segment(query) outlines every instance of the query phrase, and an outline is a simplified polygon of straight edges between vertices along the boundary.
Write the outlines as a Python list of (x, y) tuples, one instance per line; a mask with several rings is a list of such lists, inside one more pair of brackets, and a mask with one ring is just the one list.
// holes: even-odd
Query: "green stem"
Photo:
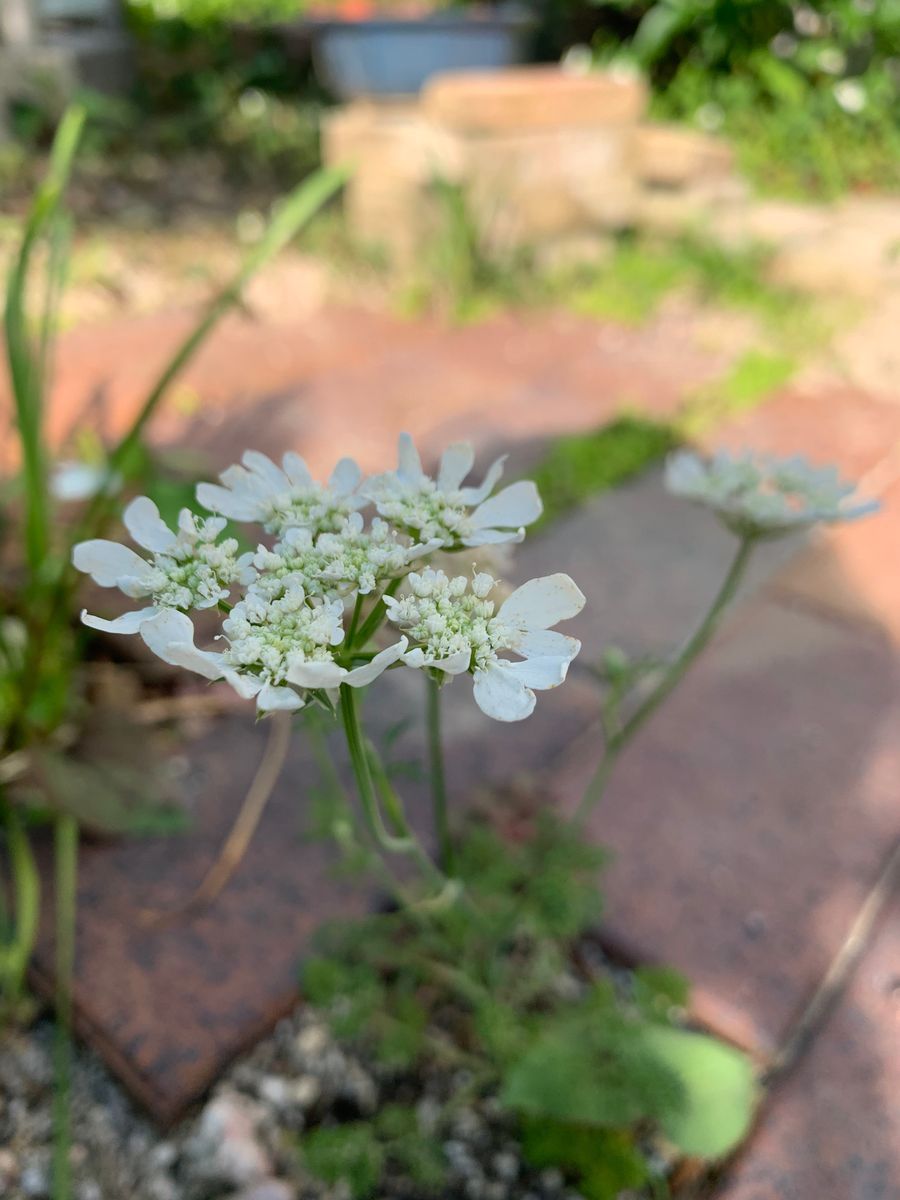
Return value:
[[(408, 822), (399, 799), (391, 787), (386, 773), (374, 748), (365, 739), (361, 728), (356, 697), (352, 688), (341, 685), (341, 709), (353, 770), (369, 831), (378, 848), (384, 852), (408, 855), (415, 859), (422, 873), (438, 890), (437, 901), (454, 900), (460, 887), (455, 881), (448, 879), (429, 857)], [(390, 832), (384, 824), (376, 791), (376, 781), (389, 807), (392, 823), (400, 832), (399, 836)], [(373, 767), (376, 777), (373, 781)]]
[(11, 806), (7, 806), (5, 814), (6, 837), (13, 887), (13, 917), (15, 933), (11, 944), (4, 948), (3, 974), (2, 983), (4, 994), (2, 999), (12, 1010), (16, 1007), (23, 995), (27, 969), (37, 936), (40, 901), (40, 884), (29, 836), (19, 815)]
[(433, 815), (439, 851), (439, 863), (445, 873), (452, 875), (454, 868), (454, 856), (449, 824), (448, 807), (441, 725), (441, 706), (440, 683), (426, 674), (428, 752), (429, 756), (429, 769)]
[(71, 814), (61, 813), (55, 820), (54, 852), (55, 856), (56, 1020), (54, 1047), (55, 1075), (54, 1104), (53, 1200), (68, 1200), (71, 1195), (70, 1149), (71, 1145), (72, 1025), (72, 997), (75, 955), (78, 844), (78, 823)]
[(572, 819), (572, 823), (577, 827), (581, 827), (604, 792), (617, 761), (623, 751), (647, 721), (675, 688), (689, 667), (708, 643), (736, 592), (745, 573), (757, 541), (756, 537), (746, 536), (741, 539), (728, 571), (709, 609), (695, 631), (659, 678), (656, 684), (623, 724), (607, 739), (601, 760)]
[(379, 808), (371, 770), (371, 763), (360, 724), (357, 700), (354, 690), (347, 685), (341, 685), (340, 692), (341, 712), (354, 775), (367, 824), (371, 835), (382, 850), (392, 853), (409, 853), (411, 848), (410, 840), (407, 836), (398, 837), (390, 833), (385, 826)]
[(361, 593), (357, 593), (350, 626), (346, 639), (346, 644), (349, 649), (353, 647), (355, 638), (361, 615), (364, 599)]
[(391, 581), (377, 601), (365, 622), (364, 622), (355, 639), (355, 644), (363, 648), (377, 631), (384, 619), (387, 610), (384, 601), (384, 596), (394, 596), (403, 579), (398, 578)]

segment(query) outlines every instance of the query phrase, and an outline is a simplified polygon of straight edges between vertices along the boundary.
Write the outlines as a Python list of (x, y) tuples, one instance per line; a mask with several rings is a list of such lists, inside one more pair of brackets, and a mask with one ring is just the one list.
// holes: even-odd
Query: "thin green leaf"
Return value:
[[(173, 382), (191, 360), (220, 320), (241, 298), (244, 288), (256, 273), (281, 251), (343, 186), (350, 174), (350, 168), (321, 169), (296, 189), (283, 201), (263, 237), (246, 259), (234, 278), (213, 297), (199, 321), (174, 353), (145, 399), (132, 425), (109, 455), (105, 486), (99, 490), (70, 534), (69, 547), (99, 533), (110, 511), (113, 485), (119, 476), (128, 474), (132, 461), (139, 452), (144, 429)], [(67, 552), (58, 587), (55, 608), (60, 608), (73, 578)]]
[(64, 114), (57, 131), (46, 176), (36, 195), (26, 222), (21, 244), (7, 281), (4, 326), (7, 359), (14, 401), (16, 424), (22, 448), (22, 467), (26, 505), (25, 527), (27, 561), (33, 577), (45, 564), (50, 537), (50, 522), (46, 474), (47, 455), (43, 435), (43, 343), (35, 345), (29, 331), (27, 297), (34, 253), (53, 228), (71, 171), (84, 123), (84, 110), (73, 106)]

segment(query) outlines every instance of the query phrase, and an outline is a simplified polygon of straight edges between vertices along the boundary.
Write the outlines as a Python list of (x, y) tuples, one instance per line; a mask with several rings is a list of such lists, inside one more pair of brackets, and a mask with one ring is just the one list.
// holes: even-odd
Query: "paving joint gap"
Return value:
[(764, 1076), (763, 1083), (767, 1089), (780, 1080), (798, 1063), (848, 985), (872, 937), (875, 925), (889, 902), (900, 887), (900, 838), (897, 839), (880, 874), (859, 911), (822, 981), (803, 1011), (792, 1026)]

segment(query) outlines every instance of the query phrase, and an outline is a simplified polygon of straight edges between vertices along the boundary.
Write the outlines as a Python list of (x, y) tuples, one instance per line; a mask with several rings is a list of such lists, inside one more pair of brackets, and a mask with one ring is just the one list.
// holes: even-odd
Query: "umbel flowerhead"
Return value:
[[(83, 614), (85, 623), (109, 633), (137, 633), (161, 659), (212, 680), (226, 680), (243, 698), (255, 698), (258, 711), (297, 710), (313, 699), (331, 707), (340, 687), (366, 687), (390, 668), (424, 669), (439, 678), (470, 672), (476, 701), (486, 714), (503, 721), (523, 719), (535, 708), (535, 691), (560, 685), (581, 643), (549, 628), (579, 612), (585, 599), (570, 578), (559, 574), (522, 585), (500, 605), (491, 597), (496, 581), (486, 574), (451, 576), (429, 564), (432, 557), (464, 553), (463, 570), (470, 569), (473, 548), (519, 541), (542, 508), (534, 483), (518, 481), (491, 498), (504, 461), (495, 462), (478, 488), (461, 486), (475, 459), (471, 446), (457, 445), (445, 451), (435, 480), (426, 475), (410, 438), (402, 435), (399, 470), (365, 481), (353, 460), (342, 459), (325, 484), (316, 483), (301, 458), (288, 452), (279, 466), (258, 452), (246, 451), (241, 464), (222, 472), (222, 485), (199, 484), (197, 500), (219, 515), (203, 518), (183, 509), (177, 534), (167, 528), (152, 501), (140, 496), (125, 509), (124, 525), (149, 559), (113, 541), (92, 541), (76, 545), (72, 562), (103, 587), (117, 587), (130, 597), (149, 597), (151, 604), (110, 621)], [(198, 647), (191, 611), (207, 609), (223, 613), (213, 648)], [(257, 550), (239, 555), (237, 539), (225, 536), (227, 519), (261, 525)], [(372, 502), (379, 513), (367, 521), (363, 512)], [(386, 643), (383, 634), (392, 624), (400, 628)]]
[(834, 467), (816, 467), (800, 456), (781, 458), (748, 452), (733, 456), (723, 451), (707, 460), (690, 451), (680, 451), (669, 457), (666, 467), (666, 484), (671, 493), (710, 507), (737, 536), (773, 539), (817, 524), (853, 520), (878, 510), (878, 502), (852, 498), (856, 490), (855, 485), (842, 481)]

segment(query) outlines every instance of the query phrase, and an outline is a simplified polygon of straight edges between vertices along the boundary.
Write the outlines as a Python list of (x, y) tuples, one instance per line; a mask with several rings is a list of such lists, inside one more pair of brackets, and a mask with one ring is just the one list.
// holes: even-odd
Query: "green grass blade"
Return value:
[(289, 243), (292, 239), (344, 185), (350, 172), (346, 168), (322, 169), (302, 184), (284, 200), (261, 240), (248, 256), (234, 278), (213, 297), (200, 320), (177, 349), (147, 396), (132, 425), (108, 457), (107, 485), (94, 499), (72, 537), (72, 544), (96, 534), (108, 511), (110, 502), (110, 484), (119, 473), (127, 473), (128, 463), (139, 446), (144, 429), (170, 386), (196, 353), (222, 317), (240, 300), (243, 290), (254, 275)]
[(8, 366), (14, 401), (16, 427), (21, 442), (22, 466), (26, 503), (25, 526), (27, 562), (33, 577), (45, 562), (49, 545), (50, 519), (46, 480), (46, 449), (43, 436), (43, 392), (42, 347), (34, 343), (29, 328), (27, 309), (27, 294), (34, 252), (53, 228), (71, 171), (84, 123), (84, 110), (74, 106), (66, 112), (57, 130), (46, 176), (38, 190), (26, 222), (20, 247), (8, 277), (4, 315), (4, 331)]

